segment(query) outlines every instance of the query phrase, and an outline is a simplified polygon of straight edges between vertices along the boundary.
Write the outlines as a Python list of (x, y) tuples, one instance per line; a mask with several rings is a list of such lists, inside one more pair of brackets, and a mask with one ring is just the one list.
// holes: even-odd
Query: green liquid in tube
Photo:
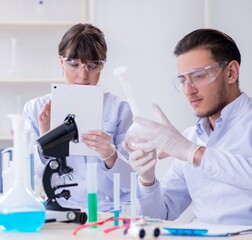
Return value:
[(88, 193), (88, 219), (89, 223), (96, 222), (98, 219), (97, 201), (97, 193)]

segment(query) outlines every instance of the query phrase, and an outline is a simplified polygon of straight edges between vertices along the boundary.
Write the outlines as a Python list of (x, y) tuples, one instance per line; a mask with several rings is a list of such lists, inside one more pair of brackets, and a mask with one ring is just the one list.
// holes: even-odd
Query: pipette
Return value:
[[(114, 173), (114, 186), (113, 190), (114, 196), (114, 218), (119, 218), (120, 210), (120, 174), (118, 173)], [(119, 225), (119, 221), (117, 220), (115, 221), (114, 222), (114, 226), (118, 226)]]

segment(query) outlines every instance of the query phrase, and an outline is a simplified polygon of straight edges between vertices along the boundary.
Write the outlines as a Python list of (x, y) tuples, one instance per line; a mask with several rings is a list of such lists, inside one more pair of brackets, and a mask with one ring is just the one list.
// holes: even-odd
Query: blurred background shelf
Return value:
[(0, 84), (9, 83), (7, 84), (16, 83), (28, 83), (32, 84), (49, 83), (53, 83), (51, 82), (56, 83), (54, 82), (58, 83), (63, 82), (63, 79), (59, 80), (61, 79), (45, 78), (3, 78), (1, 79), (0, 80)]
[(0, 24), (0, 28), (17, 28), (24, 27), (28, 28), (33, 27), (60, 27), (65, 26), (69, 27), (75, 24), (77, 22), (75, 21), (33, 21), (35, 22), (29, 21), (1, 21)]
[(12, 141), (13, 140), (13, 136), (9, 135), (2, 135), (1, 137), (0, 135), (0, 140), (5, 141)]
[(11, 124), (7, 114), (22, 113), (23, 107), (26, 102), (33, 98), (49, 93), (51, 87), (51, 83), (56, 83), (63, 82), (62, 71), (59, 63), (58, 54), (58, 45), (65, 32), (73, 25), (80, 22), (90, 22), (90, 18), (94, 15), (91, 11), (93, 4), (93, 0), (65, 0), (63, 5), (61, 0), (47, 1), (43, 1), (41, 5), (38, 3), (42, 1), (28, 0), (4, 0), (1, 2), (0, 15), (0, 37), (1, 41), (0, 48), (1, 53), (0, 64), (0, 100), (1, 104), (0, 111), (0, 148), (4, 148), (12, 145), (12, 138), (10, 135)]

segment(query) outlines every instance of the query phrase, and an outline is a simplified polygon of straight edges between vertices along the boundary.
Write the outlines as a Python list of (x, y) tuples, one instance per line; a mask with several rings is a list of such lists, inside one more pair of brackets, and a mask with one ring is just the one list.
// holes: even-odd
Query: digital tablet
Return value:
[(89, 130), (93, 130), (102, 129), (103, 98), (103, 86), (72, 85), (74, 84), (57, 84), (53, 83), (51, 86), (51, 92), (52, 96), (51, 105), (51, 129), (55, 128), (64, 122), (64, 120), (68, 114), (75, 114), (75, 121), (77, 125), (79, 137), (79, 143), (70, 142), (70, 147), (69, 149), (70, 155), (81, 155), (94, 156), (98, 155), (96, 152), (88, 148), (84, 143), (80, 141), (80, 135), (85, 132)]

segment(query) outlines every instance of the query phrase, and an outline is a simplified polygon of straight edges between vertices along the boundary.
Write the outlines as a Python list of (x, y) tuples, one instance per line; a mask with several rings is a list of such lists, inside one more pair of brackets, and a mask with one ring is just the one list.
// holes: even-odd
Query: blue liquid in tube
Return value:
[[(120, 216), (120, 210), (114, 210), (114, 218), (119, 218)], [(114, 222), (114, 226), (119, 226), (119, 220), (115, 220)]]
[(23, 232), (35, 232), (39, 230), (45, 222), (45, 211), (27, 211), (25, 212), (20, 212), (4, 213), (0, 213), (0, 229), (1, 229), (6, 232), (14, 231)]
[(207, 229), (194, 229), (178, 228), (163, 228), (168, 231), (170, 235), (185, 236), (197, 236), (206, 235), (208, 231)]

